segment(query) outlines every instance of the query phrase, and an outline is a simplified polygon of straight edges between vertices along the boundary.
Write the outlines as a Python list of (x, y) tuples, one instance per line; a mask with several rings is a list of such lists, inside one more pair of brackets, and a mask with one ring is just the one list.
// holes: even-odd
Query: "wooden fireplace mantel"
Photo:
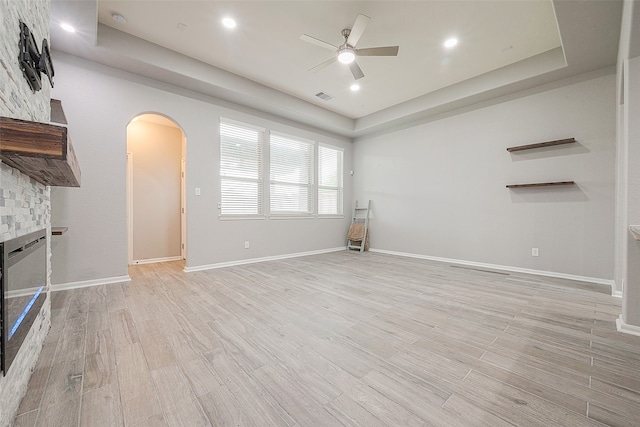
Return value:
[(66, 127), (53, 124), (28, 121), (4, 117), (0, 117), (0, 157), (4, 163), (26, 174), (42, 184), (51, 186), (80, 187), (80, 169)]

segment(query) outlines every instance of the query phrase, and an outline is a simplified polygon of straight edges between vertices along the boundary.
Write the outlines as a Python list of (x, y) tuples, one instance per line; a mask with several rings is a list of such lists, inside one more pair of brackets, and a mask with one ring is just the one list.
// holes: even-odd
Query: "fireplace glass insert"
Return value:
[(38, 314), (46, 298), (47, 258), (47, 238), (46, 229), (0, 243), (0, 266), (1, 296), (0, 301), (2, 314), (1, 321), (2, 346), (1, 351), (1, 366), (3, 374), (7, 373)]

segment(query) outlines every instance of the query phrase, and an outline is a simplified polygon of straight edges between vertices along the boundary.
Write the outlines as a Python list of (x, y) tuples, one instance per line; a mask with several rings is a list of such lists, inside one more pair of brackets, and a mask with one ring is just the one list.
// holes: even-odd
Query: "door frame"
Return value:
[(134, 265), (133, 258), (133, 153), (127, 151), (126, 156), (126, 192), (127, 214), (128, 251), (128, 265)]
[[(181, 216), (180, 214), (181, 222), (181, 256), (183, 260), (186, 260), (186, 158), (182, 156), (181, 163)], [(186, 143), (186, 141), (183, 141), (183, 150)]]
[[(182, 148), (180, 176), (180, 235), (180, 258), (186, 261), (187, 257), (187, 243), (186, 232), (187, 228), (186, 219), (187, 204), (186, 183), (186, 153), (187, 137), (182, 127), (174, 120), (166, 115), (155, 112), (139, 113), (132, 121), (135, 121), (140, 115), (150, 114), (163, 117), (173, 122), (182, 134)], [(133, 153), (126, 151), (126, 204), (128, 253), (127, 257), (128, 265), (133, 265), (140, 264), (133, 258), (133, 244), (134, 240), (133, 219), (133, 207), (134, 203), (133, 192)], [(124, 142), (128, 145), (128, 136)], [(140, 263), (145, 263), (142, 259)], [(130, 121), (127, 126), (132, 123)]]

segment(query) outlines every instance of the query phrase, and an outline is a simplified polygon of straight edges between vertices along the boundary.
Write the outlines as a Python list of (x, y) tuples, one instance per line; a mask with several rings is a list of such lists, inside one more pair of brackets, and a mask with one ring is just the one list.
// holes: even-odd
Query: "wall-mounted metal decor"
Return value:
[(20, 22), (19, 55), (19, 63), (24, 76), (33, 92), (39, 91), (42, 87), (41, 78), (41, 74), (45, 74), (48, 78), (51, 85), (53, 88), (53, 82), (54, 70), (48, 45), (47, 39), (43, 39), (42, 44), (42, 52), (40, 52), (32, 32), (24, 22)]

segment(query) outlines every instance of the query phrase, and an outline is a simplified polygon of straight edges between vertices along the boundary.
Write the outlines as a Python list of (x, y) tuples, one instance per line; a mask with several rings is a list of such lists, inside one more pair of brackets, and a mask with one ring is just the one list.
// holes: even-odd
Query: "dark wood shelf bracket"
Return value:
[(510, 152), (520, 151), (525, 150), (539, 148), (554, 146), (559, 145), (572, 143), (576, 142), (575, 138), (567, 138), (563, 139), (545, 142), (519, 146), (509, 147), (506, 150)]
[(52, 123), (56, 123), (65, 125), (69, 124), (68, 123), (60, 100), (52, 99), (50, 101), (51, 112), (50, 115), (50, 120)]
[(520, 188), (535, 187), (558, 186), (573, 185), (576, 183), (573, 181), (560, 181), (556, 182), (535, 183), (523, 184), (518, 184), (506, 185), (506, 188)]

